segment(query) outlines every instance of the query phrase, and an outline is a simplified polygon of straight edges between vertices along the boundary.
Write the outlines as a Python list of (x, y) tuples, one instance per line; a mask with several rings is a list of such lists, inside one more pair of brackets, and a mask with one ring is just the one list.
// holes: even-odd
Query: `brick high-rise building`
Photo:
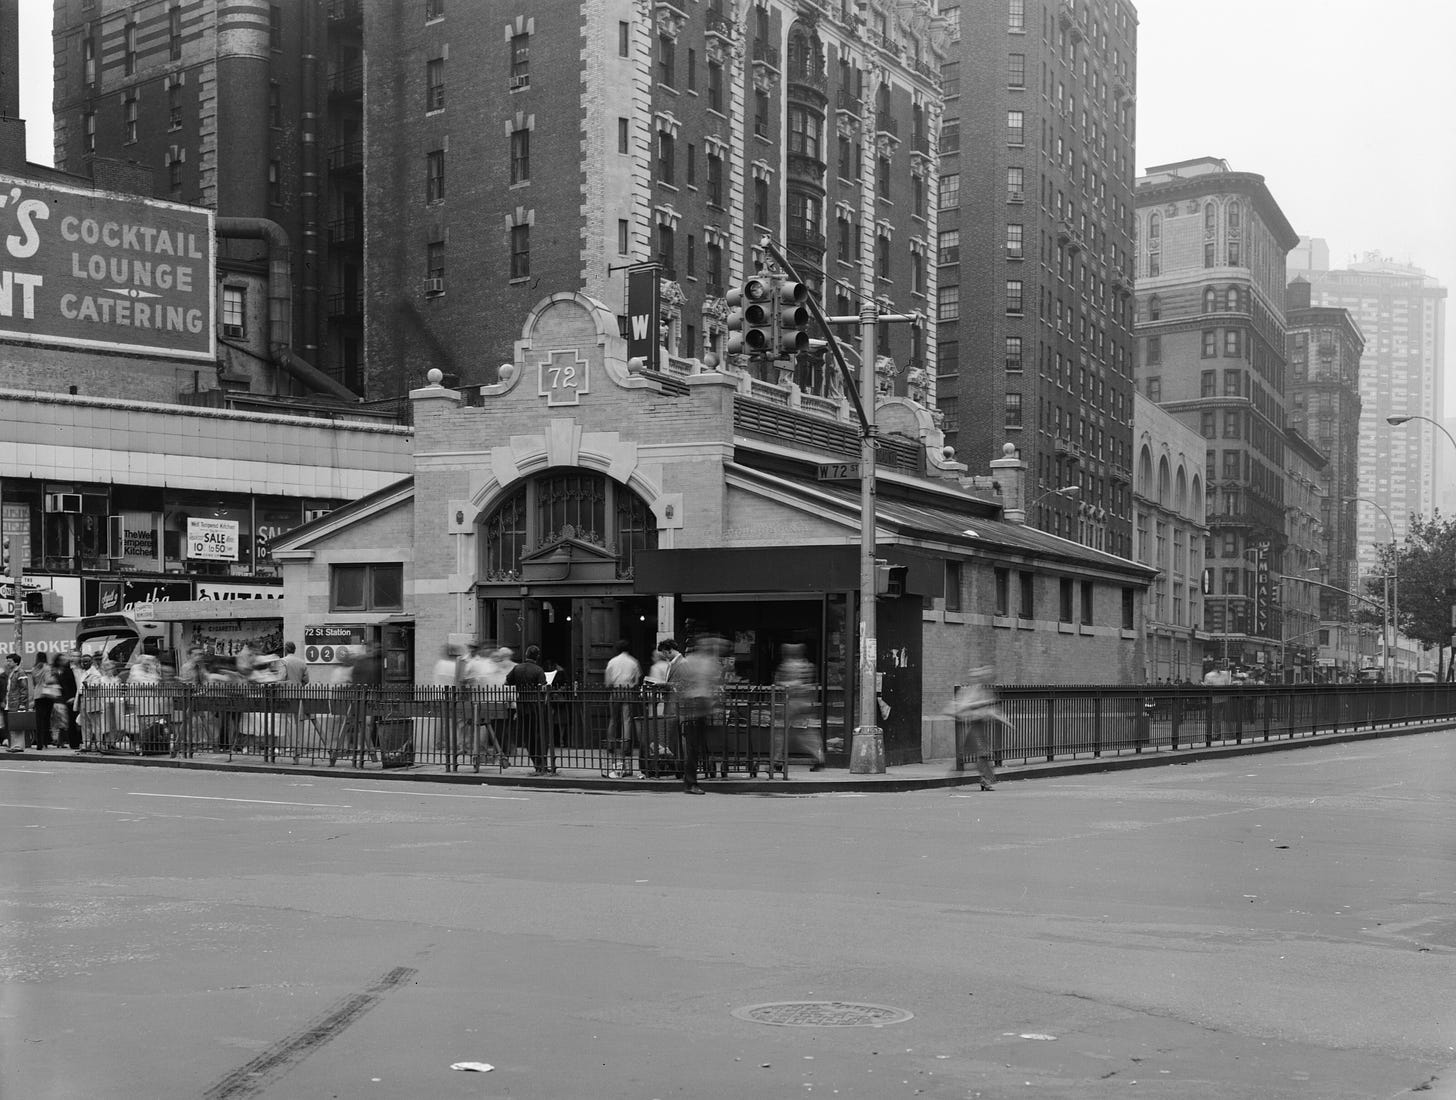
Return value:
[[(1307, 438), (1328, 460), (1319, 477), (1323, 491), (1321, 524), (1323, 529), (1322, 580), (1334, 588), (1352, 590), (1356, 582), (1357, 537), (1354, 512), (1346, 503), (1359, 495), (1359, 453), (1361, 410), (1361, 361), (1366, 338), (1346, 308), (1310, 306), (1311, 285), (1303, 276), (1295, 278), (1287, 288), (1289, 426)], [(1320, 601), (1322, 620), (1348, 619), (1351, 608), (1348, 598), (1324, 588)]]
[(1231, 662), (1249, 664), (1272, 660), (1282, 640), (1277, 578), (1285, 573), (1286, 523), (1286, 383), (1285, 256), (1299, 240), (1260, 175), (1233, 171), (1218, 158), (1201, 158), (1151, 168), (1137, 183), (1137, 331), (1141, 348), (1137, 379), (1141, 390), (1199, 432), (1207, 442), (1205, 477), (1210, 535), (1206, 562), (1213, 571), (1212, 592), (1205, 601), (1206, 624)]
[(1317, 267), (1322, 250), (1310, 248), (1315, 259), (1300, 273), (1309, 281), (1312, 305), (1349, 310), (1366, 341), (1358, 384), (1362, 405), (1358, 445), (1359, 485), (1358, 494), (1380, 506), (1358, 505), (1357, 550), (1362, 571), (1374, 567), (1376, 545), (1404, 535), (1411, 515), (1431, 515), (1438, 503), (1438, 485), (1451, 480), (1450, 471), (1456, 471), (1456, 454), (1438, 428), (1425, 420), (1412, 420), (1398, 427), (1388, 424), (1389, 416), (1417, 416), (1439, 421), (1444, 413), (1445, 313), (1447, 289), (1423, 269), (1373, 254), (1338, 271)]
[[(1008, 442), (1014, 443), (1034, 474), (1029, 523), (1130, 558), (1133, 392), (1133, 205), (1137, 19), (1133, 5), (1122, 0), (1006, 0), (993, 4), (940, 5), (960, 30), (945, 72), (946, 107), (941, 139), (938, 394), (950, 440), (973, 468), (984, 466)], [(1075, 500), (1054, 490), (1074, 484), (1082, 489)]]
[[(885, 300), (897, 312), (926, 311), (935, 298), (935, 136), (939, 130), (941, 21), (931, 1), (853, 4), (775, 0), (585, 0), (480, 1), (469, 3), (376, 3), (366, 7), (368, 393), (403, 396), (435, 367), (461, 387), (495, 382), (499, 364), (510, 362), (527, 314), (549, 292), (583, 291), (625, 319), (626, 272), (633, 265), (657, 261), (669, 354), (715, 363), (725, 358), (726, 292), (768, 258), (758, 245), (765, 232), (783, 243), (800, 276), (820, 293), (829, 314), (853, 315), (866, 295)], [(881, 325), (881, 387), (934, 401), (932, 322), (923, 327)], [(833, 390), (838, 380), (809, 354), (794, 369), (807, 391)], [(845, 327), (839, 335), (858, 350), (858, 330)], [(755, 372), (774, 380), (779, 372), (755, 364)]]
[[(357, 392), (362, 384), (362, 12), (360, 0), (299, 0), (285, 4), (254, 0), (69, 0), (55, 6), (55, 165), (107, 188), (211, 208), (222, 218), (264, 218), (282, 227), (287, 242), (220, 236), (219, 263), (241, 277), (221, 280), (219, 306), (228, 339), (243, 337), (250, 314), (291, 307), (291, 346), (297, 357)], [(286, 259), (292, 271), (291, 306), (249, 300), (259, 285), (240, 276)]]

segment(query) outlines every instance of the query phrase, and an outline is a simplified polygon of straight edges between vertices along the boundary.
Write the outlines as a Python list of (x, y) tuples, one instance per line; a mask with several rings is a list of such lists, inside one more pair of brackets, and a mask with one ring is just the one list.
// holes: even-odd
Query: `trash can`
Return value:
[(376, 725), (381, 766), (385, 768), (411, 767), (415, 761), (415, 749), (413, 724), (409, 718), (380, 718)]

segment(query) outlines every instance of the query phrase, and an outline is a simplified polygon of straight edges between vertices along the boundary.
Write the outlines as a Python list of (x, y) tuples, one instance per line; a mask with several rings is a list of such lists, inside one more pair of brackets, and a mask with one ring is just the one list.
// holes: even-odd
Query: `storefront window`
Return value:
[(253, 557), (252, 510), (250, 498), (241, 494), (226, 495), (182, 492), (169, 493), (166, 503), (163, 537), (167, 569), (208, 576), (247, 575), (251, 573)]
[(303, 522), (303, 510), (301, 500), (281, 497), (255, 497), (253, 508), (256, 525), (254, 535), (254, 574), (261, 576), (279, 576), (278, 566), (272, 560), (269, 548), (270, 541), (277, 539)]

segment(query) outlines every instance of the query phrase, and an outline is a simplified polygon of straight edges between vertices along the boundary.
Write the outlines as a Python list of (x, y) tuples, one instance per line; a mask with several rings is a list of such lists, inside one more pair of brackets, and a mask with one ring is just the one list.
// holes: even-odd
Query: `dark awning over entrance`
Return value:
[[(634, 590), (639, 593), (663, 594), (776, 592), (815, 593), (857, 590), (859, 586), (859, 547), (851, 545), (832, 546), (797, 546), (762, 548), (725, 548), (638, 550), (635, 556)], [(934, 598), (943, 595), (944, 569), (941, 560), (891, 545), (877, 548), (877, 557), (906, 567), (905, 592)]]

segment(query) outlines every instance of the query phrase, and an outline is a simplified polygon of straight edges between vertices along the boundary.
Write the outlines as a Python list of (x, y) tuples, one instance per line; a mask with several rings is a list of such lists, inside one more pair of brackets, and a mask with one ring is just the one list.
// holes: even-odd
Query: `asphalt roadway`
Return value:
[(1456, 733), (1440, 732), (1142, 769), (1004, 782), (997, 789), (692, 797), (663, 791), (570, 791), (148, 768), (27, 756), (0, 758), (0, 1096), (5, 1100), (419, 1098), (899, 1098), (1370, 1098), (1456, 1096)]

